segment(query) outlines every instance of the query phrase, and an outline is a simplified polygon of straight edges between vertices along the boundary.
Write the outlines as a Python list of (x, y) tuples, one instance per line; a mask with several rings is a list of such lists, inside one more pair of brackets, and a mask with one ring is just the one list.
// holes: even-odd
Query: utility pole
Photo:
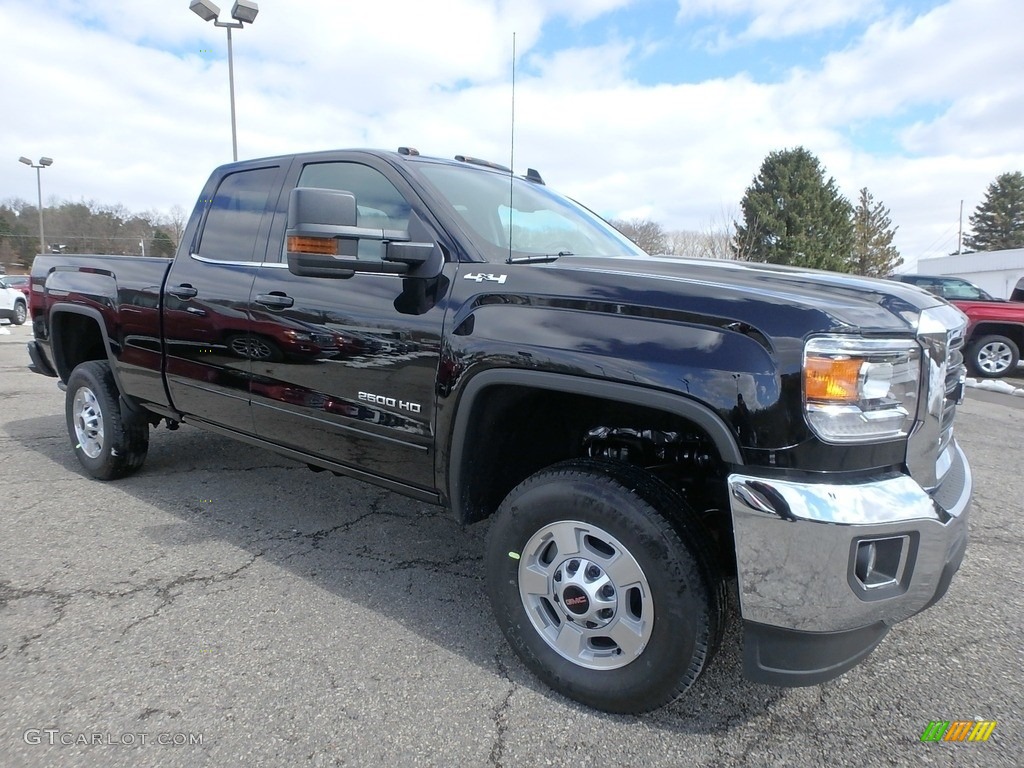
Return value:
[(962, 255), (963, 233), (963, 199), (960, 202), (959, 226), (958, 235), (958, 242), (957, 255)]

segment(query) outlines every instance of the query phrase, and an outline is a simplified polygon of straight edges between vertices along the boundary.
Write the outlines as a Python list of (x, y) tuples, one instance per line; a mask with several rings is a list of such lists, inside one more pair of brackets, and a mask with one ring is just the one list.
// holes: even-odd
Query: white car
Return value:
[(20, 325), (24, 323), (28, 315), (27, 308), (27, 300), (24, 294), (20, 290), (9, 285), (4, 278), (0, 276), (0, 319), (8, 319), (15, 325)]

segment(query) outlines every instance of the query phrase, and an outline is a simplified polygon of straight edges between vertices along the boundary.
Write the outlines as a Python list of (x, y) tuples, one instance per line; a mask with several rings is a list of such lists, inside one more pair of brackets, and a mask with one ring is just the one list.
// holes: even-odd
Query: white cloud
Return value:
[[(539, 46), (545, 27), (556, 16), (592, 31), (606, 12), (624, 7), (641, 14), (645, 4), (625, 1), (449, 0), (442, 2), (312, 3), (278, 0), (261, 4), (260, 17), (234, 37), (240, 156), (249, 157), (343, 146), (415, 146), (428, 155), (466, 153), (507, 163), (509, 155), (511, 33), (517, 32), (516, 168), (538, 168), (549, 183), (609, 217), (651, 216), (669, 228), (702, 229), (736, 211), (741, 195), (769, 151), (801, 145), (815, 153), (851, 199), (863, 185), (890, 208), (905, 259), (946, 247), (961, 198), (965, 200), (965, 220), (997, 173), (1024, 168), (1024, 149), (1018, 137), (1024, 114), (1018, 35), (1024, 23), (1021, 0), (952, 0), (925, 14), (881, 17), (844, 49), (771, 82), (744, 73), (692, 83), (639, 84), (633, 71), (648, 49), (663, 46), (653, 28), (641, 42), (607, 32), (604, 42), (583, 48)], [(55, 165), (42, 173), (45, 195), (123, 204), (134, 210), (182, 205), (188, 210), (211, 168), (231, 158), (224, 32), (188, 13), (185, 0), (173, 6), (156, 0), (108, 0), (103, 4), (65, 0), (0, 0), (0, 43), (5, 65), (5, 118), (0, 123), (0, 143), (11, 155), (0, 159), (0, 197), (35, 198), (35, 178), (16, 161), (19, 154), (55, 157)], [(795, 29), (789, 1), (726, 0), (686, 4), (703, 15), (743, 19), (748, 31), (777, 18), (776, 29)], [(800, 16), (805, 31), (841, 22), (840, 4), (827, 1)], [(874, 13), (878, 4), (863, 1), (849, 6)], [(886, 149), (861, 142), (864, 133)]]
[(953, 0), (913, 19), (897, 15), (876, 23), (849, 49), (829, 55), (819, 71), (806, 72), (793, 80), (794, 97), (798, 88), (805, 96), (805, 109), (813, 102), (823, 101), (833, 110), (832, 119), (864, 118), (890, 114), (913, 105), (943, 105), (993, 89), (1010, 88), (1018, 94), (1022, 92), (1021, 79), (1020, 29), (1024, 26), (1024, 4), (1013, 0)]
[[(712, 28), (704, 30), (703, 36), (714, 38), (714, 49), (724, 49), (737, 44), (760, 40), (777, 40), (843, 26), (855, 21), (861, 22), (874, 16), (881, 10), (882, 0), (818, 0), (811, 2), (804, 0), (679, 0), (679, 18), (683, 20), (698, 19), (711, 19)], [(726, 32), (722, 25), (737, 20), (745, 27), (738, 35)]]

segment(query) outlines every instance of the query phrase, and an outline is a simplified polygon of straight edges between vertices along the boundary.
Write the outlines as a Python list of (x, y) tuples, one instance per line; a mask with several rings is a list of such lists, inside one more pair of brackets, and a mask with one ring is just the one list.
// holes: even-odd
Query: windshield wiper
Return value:
[(539, 263), (552, 262), (563, 256), (571, 256), (575, 254), (570, 251), (562, 251), (552, 254), (533, 254), (525, 256), (514, 257), (510, 257), (505, 261), (510, 264), (521, 263)]

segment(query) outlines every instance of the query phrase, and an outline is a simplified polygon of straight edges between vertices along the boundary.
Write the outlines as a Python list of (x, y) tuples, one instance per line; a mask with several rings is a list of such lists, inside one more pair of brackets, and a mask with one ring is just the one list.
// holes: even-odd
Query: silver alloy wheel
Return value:
[(637, 658), (650, 640), (655, 619), (650, 587), (638, 562), (618, 540), (597, 526), (579, 521), (560, 521), (544, 527), (530, 538), (521, 554), (518, 572), (519, 593), (532, 625), (549, 646), (567, 660), (589, 669), (611, 670), (625, 666)]
[(270, 358), (273, 353), (268, 344), (259, 338), (246, 336), (238, 336), (232, 340), (230, 345), (233, 352), (238, 355), (249, 359), (258, 360), (264, 360)]
[(1013, 351), (1004, 341), (994, 340), (977, 349), (976, 358), (978, 367), (988, 375), (998, 375), (1007, 371), (1013, 359)]
[(15, 311), (14, 324), (19, 325), (23, 324), (26, 319), (26, 312), (25, 305), (19, 301), (15, 306)]
[(82, 386), (75, 393), (72, 409), (74, 426), (78, 443), (82, 450), (89, 458), (94, 459), (98, 457), (102, 451), (104, 436), (102, 411), (95, 395), (89, 388)]

